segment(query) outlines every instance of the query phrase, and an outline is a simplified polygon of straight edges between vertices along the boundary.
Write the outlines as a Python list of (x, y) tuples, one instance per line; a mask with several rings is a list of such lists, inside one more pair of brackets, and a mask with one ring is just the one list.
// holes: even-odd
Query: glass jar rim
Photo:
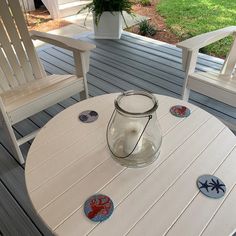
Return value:
[[(129, 90), (131, 91), (126, 91), (122, 93), (115, 99), (114, 104), (117, 111), (125, 115), (132, 116), (146, 116), (150, 115), (156, 111), (158, 107), (158, 103), (156, 98), (154, 95), (144, 91), (139, 91)], [(119, 105), (120, 100), (125, 96), (130, 96), (132, 95), (140, 95), (145, 96), (151, 99), (153, 103), (153, 106), (149, 109), (143, 112), (131, 112), (124, 109)]]

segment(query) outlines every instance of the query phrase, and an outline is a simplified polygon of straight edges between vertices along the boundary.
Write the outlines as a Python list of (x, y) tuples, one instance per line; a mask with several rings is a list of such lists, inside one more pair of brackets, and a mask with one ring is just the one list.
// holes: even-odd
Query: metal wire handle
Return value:
[(146, 129), (147, 126), (152, 118), (152, 115), (144, 116), (149, 118), (148, 119), (148, 120), (145, 125), (142, 132), (141, 133), (133, 149), (128, 155), (124, 156), (118, 156), (115, 154), (114, 153), (111, 148), (109, 144), (108, 137), (108, 130), (112, 119), (115, 113), (115, 108), (111, 116), (107, 126), (106, 134), (106, 138), (108, 146), (108, 147), (110, 151), (115, 157), (120, 158), (126, 158), (130, 156), (131, 154), (132, 156), (132, 154), (136, 148), (143, 134)]

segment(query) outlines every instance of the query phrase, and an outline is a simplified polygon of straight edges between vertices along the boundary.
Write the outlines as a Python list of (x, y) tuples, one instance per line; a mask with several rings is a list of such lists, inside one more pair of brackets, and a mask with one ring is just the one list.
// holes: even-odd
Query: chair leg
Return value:
[(79, 93), (80, 95), (80, 101), (81, 101), (88, 98), (88, 96), (86, 92), (84, 91), (83, 91)]
[(21, 165), (25, 163), (25, 161), (22, 154), (13, 130), (13, 129), (7, 116), (0, 110), (0, 120), (3, 119), (2, 126), (3, 131), (6, 136), (8, 142), (12, 151), (13, 151), (13, 155), (17, 158)]
[(185, 87), (183, 90), (182, 97), (183, 100), (188, 101), (190, 93), (190, 89), (189, 89)]

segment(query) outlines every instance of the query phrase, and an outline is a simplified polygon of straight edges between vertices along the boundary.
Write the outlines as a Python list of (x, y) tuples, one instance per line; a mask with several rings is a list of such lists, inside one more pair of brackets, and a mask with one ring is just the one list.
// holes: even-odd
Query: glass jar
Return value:
[(138, 91), (127, 91), (117, 97), (114, 103), (115, 109), (107, 127), (107, 143), (114, 159), (122, 165), (129, 167), (142, 167), (152, 163), (159, 156), (162, 139), (161, 129), (157, 120), (156, 112), (158, 105), (156, 98), (153, 95), (146, 92)]

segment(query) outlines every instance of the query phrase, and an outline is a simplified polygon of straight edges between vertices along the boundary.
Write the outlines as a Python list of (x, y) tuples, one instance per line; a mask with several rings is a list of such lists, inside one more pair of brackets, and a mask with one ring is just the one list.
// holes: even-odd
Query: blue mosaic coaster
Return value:
[(91, 196), (87, 199), (84, 205), (84, 212), (87, 217), (91, 220), (95, 222), (101, 222), (106, 220), (112, 215), (114, 208), (114, 206), (112, 200), (108, 196), (100, 194), (99, 194)]
[(200, 191), (201, 192), (205, 195), (211, 198), (215, 198), (216, 199), (220, 198), (224, 195), (226, 191), (226, 187), (224, 183), (217, 177), (212, 175), (201, 175), (197, 180), (197, 185)]
[(174, 105), (176, 106), (172, 106), (170, 109), (170, 113), (175, 116), (178, 117), (188, 117), (191, 113), (190, 109), (185, 106), (179, 105)]
[(90, 123), (96, 121), (98, 118), (98, 113), (95, 111), (91, 110), (87, 110), (82, 112), (79, 114), (79, 120), (84, 123)]

